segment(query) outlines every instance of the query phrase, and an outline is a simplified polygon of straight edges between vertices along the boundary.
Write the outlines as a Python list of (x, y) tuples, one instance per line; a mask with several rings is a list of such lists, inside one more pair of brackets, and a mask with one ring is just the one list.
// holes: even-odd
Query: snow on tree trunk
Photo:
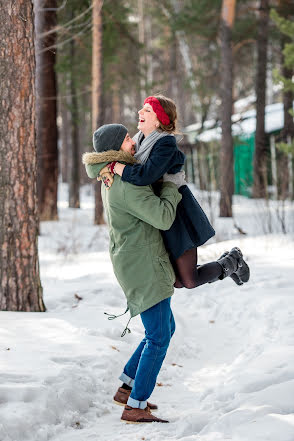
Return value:
[(35, 66), (33, 8), (32, 3), (25, 0), (11, 1), (1, 1), (0, 8), (0, 43), (1, 65), (1, 88), (2, 108), (0, 114), (0, 243), (0, 310), (27, 311), (45, 311), (39, 272), (38, 251), (38, 220), (36, 186), (36, 152), (35, 129)]

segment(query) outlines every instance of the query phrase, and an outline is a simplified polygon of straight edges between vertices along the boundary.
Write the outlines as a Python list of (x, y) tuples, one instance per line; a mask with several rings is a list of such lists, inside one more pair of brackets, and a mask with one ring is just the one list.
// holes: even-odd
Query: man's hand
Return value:
[(98, 177), (97, 178), (98, 182), (102, 180), (107, 189), (109, 189), (111, 186), (113, 182), (114, 178), (113, 179), (114, 174), (110, 172), (108, 166), (105, 166), (100, 172)]

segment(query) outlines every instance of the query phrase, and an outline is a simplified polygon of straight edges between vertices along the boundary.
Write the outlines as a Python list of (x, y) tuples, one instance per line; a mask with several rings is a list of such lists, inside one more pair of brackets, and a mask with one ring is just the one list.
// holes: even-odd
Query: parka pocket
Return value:
[(157, 259), (159, 268), (162, 275), (165, 281), (167, 281), (172, 284), (174, 284), (175, 280), (175, 274), (168, 256), (158, 256)]

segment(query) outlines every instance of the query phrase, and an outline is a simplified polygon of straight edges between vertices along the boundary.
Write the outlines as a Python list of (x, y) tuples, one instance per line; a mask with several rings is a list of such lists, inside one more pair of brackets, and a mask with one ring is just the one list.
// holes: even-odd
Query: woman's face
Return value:
[(142, 131), (145, 136), (147, 136), (159, 127), (159, 122), (156, 114), (153, 110), (151, 105), (148, 103), (146, 103), (141, 110), (138, 111), (139, 117), (138, 129)]
[(130, 154), (133, 156), (134, 156), (135, 152), (135, 146), (136, 144), (134, 140), (130, 137), (128, 133), (127, 134), (120, 148), (120, 150), (121, 150)]

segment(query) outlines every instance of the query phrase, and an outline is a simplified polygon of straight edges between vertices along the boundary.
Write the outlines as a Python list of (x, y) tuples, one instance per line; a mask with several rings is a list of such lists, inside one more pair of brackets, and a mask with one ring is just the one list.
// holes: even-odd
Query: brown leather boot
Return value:
[(129, 424), (135, 424), (150, 423), (154, 422), (165, 423), (169, 423), (169, 421), (158, 418), (153, 415), (148, 407), (148, 405), (145, 409), (133, 408), (127, 405), (126, 405), (121, 417), (121, 420), (124, 421)]
[[(121, 387), (119, 387), (113, 399), (116, 405), (117, 404), (122, 406), (126, 405), (131, 392), (131, 390), (127, 390)], [(158, 409), (158, 405), (147, 402), (147, 406), (153, 411)]]

